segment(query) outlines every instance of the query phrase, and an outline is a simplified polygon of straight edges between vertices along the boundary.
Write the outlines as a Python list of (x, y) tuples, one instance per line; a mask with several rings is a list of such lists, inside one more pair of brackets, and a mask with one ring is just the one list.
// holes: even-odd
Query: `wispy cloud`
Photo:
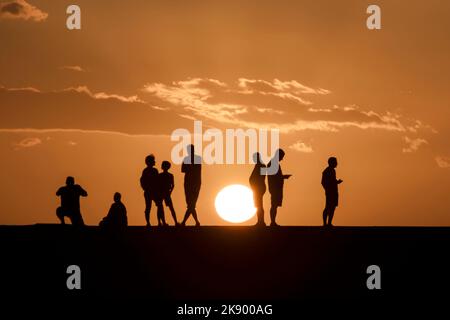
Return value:
[(308, 145), (305, 143), (301, 141), (298, 141), (288, 147), (291, 149), (299, 152), (306, 153), (312, 153), (313, 151), (313, 150), (312, 146)]
[(410, 138), (406, 136), (402, 138), (404, 139), (402, 140), (408, 145), (401, 150), (405, 153), (411, 153), (417, 151), (421, 145), (428, 144), (427, 140), (420, 138), (410, 139)]
[[(127, 96), (115, 93), (105, 92), (96, 92), (85, 86), (79, 86), (62, 90), (52, 91), (26, 90), (10, 90), (6, 88), (0, 88), (0, 130), (20, 130), (17, 132), (23, 132), (27, 130), (80, 130), (80, 132), (89, 132), (127, 134), (134, 136), (141, 135), (163, 135), (168, 134), (176, 128), (192, 126), (190, 122), (182, 117), (172, 108), (165, 108), (165, 104), (155, 103), (151, 99), (147, 102), (140, 99), (137, 95)], [(154, 108), (155, 104), (162, 108)]]
[(439, 167), (442, 168), (447, 169), (445, 168), (450, 168), (450, 157), (438, 156), (435, 159), (436, 162)]
[(132, 103), (145, 103), (144, 101), (140, 99), (137, 95), (130, 96), (128, 97), (116, 94), (110, 94), (103, 92), (94, 93), (86, 86), (79, 86), (77, 87), (70, 87), (62, 91), (74, 91), (80, 93), (84, 93), (95, 99), (116, 99), (123, 102)]
[(211, 103), (207, 100), (213, 97), (212, 91), (207, 87), (211, 87), (221, 88), (226, 87), (226, 84), (214, 79), (205, 79), (196, 78), (185, 81), (181, 81), (173, 82), (171, 86), (161, 83), (155, 83), (144, 85), (144, 91), (153, 94), (160, 99), (177, 106), (181, 106), (190, 111), (198, 115), (224, 122), (228, 122), (235, 118), (237, 115), (248, 112), (247, 107), (243, 105), (228, 103)]
[(34, 137), (29, 137), (31, 138), (26, 138), (15, 144), (16, 148), (17, 149), (24, 148), (28, 148), (36, 146), (42, 143), (42, 141), (40, 138)]
[[(144, 86), (144, 91), (153, 95), (163, 101), (182, 108), (185, 115), (187, 110), (195, 116), (208, 119), (224, 124), (245, 127), (268, 128), (276, 128), (285, 133), (307, 130), (313, 130), (335, 132), (343, 128), (375, 129), (388, 131), (405, 132), (406, 128), (401, 120), (401, 116), (388, 112), (383, 114), (368, 110), (364, 110), (355, 105), (322, 107), (304, 107), (311, 104), (298, 95), (320, 96), (329, 94), (330, 91), (322, 88), (316, 89), (303, 85), (294, 80), (284, 82), (277, 79), (270, 81), (240, 78), (235, 86), (227, 84), (218, 80), (196, 78), (185, 81), (178, 81), (170, 84), (156, 83), (151, 83)], [(275, 108), (274, 104), (284, 106)], [(269, 95), (271, 100), (266, 100)]]
[(288, 92), (294, 94), (309, 94), (324, 95), (332, 93), (329, 90), (321, 88), (314, 89), (316, 88), (309, 87), (300, 83), (295, 80), (286, 81), (282, 81), (278, 79), (274, 79), (273, 81), (268, 81), (264, 80), (254, 79), (239, 78), (238, 83), (239, 87), (246, 91), (250, 93), (255, 91), (266, 92)]
[[(129, 134), (117, 131), (99, 130), (72, 129), (60, 128), (43, 129), (27, 128), (16, 128), (14, 129), (0, 128), (0, 133), (16, 133), (21, 134), (25, 133), (32, 134), (49, 134), (56, 133), (54, 134), (65, 133), (90, 134), (113, 135), (134, 138), (140, 138), (160, 136), (170, 136), (166, 134)], [(16, 144), (18, 146), (26, 148), (27, 144), (31, 144), (35, 143), (34, 145), (28, 145), (29, 146), (33, 146), (43, 142), (40, 138), (27, 138)], [(68, 144), (73, 146), (78, 143), (69, 140)], [(34, 139), (41, 140), (37, 144), (36, 142), (38, 141)], [(29, 139), (33, 139), (32, 141), (26, 141)], [(51, 138), (47, 137), (47, 141)]]
[(0, 3), (0, 19), (16, 19), (29, 20), (39, 22), (46, 20), (48, 16), (48, 13), (44, 12), (38, 8), (30, 4), (24, 0), (15, 0), (7, 2)]
[(85, 72), (87, 71), (80, 66), (76, 65), (71, 65), (73, 66), (67, 65), (69, 66), (63, 66), (59, 68), (62, 70), (66, 70), (78, 72)]
[(312, 105), (311, 101), (307, 100), (300, 95), (325, 95), (330, 93), (330, 91), (322, 88), (315, 89), (304, 85), (294, 80), (288, 81), (281, 81), (277, 79), (270, 81), (254, 79), (239, 78), (238, 81), (239, 93), (246, 94), (256, 94), (274, 96), (284, 99), (291, 100), (303, 105)]
[(0, 89), (2, 89), (6, 91), (28, 91), (37, 93), (42, 92), (38, 89), (33, 87), (17, 87), (7, 88), (1, 85), (0, 84)]

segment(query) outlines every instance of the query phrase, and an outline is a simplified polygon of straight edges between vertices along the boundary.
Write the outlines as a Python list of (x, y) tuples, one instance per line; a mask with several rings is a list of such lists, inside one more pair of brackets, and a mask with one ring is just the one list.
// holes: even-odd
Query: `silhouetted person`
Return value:
[(271, 195), (271, 205), (270, 212), (271, 226), (279, 226), (276, 222), (277, 208), (282, 206), (283, 194), (284, 180), (289, 178), (292, 175), (283, 175), (281, 167), (278, 161), (282, 161), (284, 159), (285, 153), (282, 149), (278, 149), (275, 155), (268, 164), (268, 168), (274, 165), (279, 168), (276, 173), (272, 175), (268, 174), (268, 183), (269, 191)]
[(159, 174), (159, 190), (161, 199), (170, 210), (172, 217), (176, 226), (179, 224), (177, 220), (176, 214), (174, 209), (173, 204), (171, 197), (171, 194), (174, 188), (174, 175), (167, 171), (171, 168), (171, 163), (168, 161), (163, 161), (160, 168), (164, 171)]
[(143, 171), (141, 176), (140, 181), (141, 186), (144, 191), (145, 207), (145, 212), (146, 226), (149, 227), (150, 225), (150, 214), (152, 202), (155, 202), (157, 209), (157, 215), (158, 225), (166, 225), (164, 218), (164, 213), (158, 189), (158, 185), (159, 175), (158, 171), (155, 167), (155, 158), (153, 154), (146, 157), (145, 162), (147, 166)]
[(128, 224), (127, 217), (127, 211), (125, 205), (121, 201), (121, 193), (116, 192), (113, 197), (114, 203), (112, 204), (106, 217), (104, 217), (100, 223), (100, 227), (110, 230), (122, 230), (126, 228)]
[(61, 198), (61, 206), (57, 208), (56, 213), (57, 216), (63, 225), (65, 224), (64, 217), (68, 217), (71, 221), (72, 225), (77, 226), (84, 226), (84, 222), (80, 210), (80, 196), (86, 197), (88, 195), (86, 191), (80, 186), (76, 184), (73, 177), (70, 176), (66, 178), (66, 186), (60, 187), (55, 194)]
[(262, 169), (266, 168), (266, 165), (262, 162), (260, 154), (257, 151), (253, 156), (253, 160), (255, 164), (254, 168), (250, 176), (249, 181), (253, 194), (254, 204), (257, 209), (257, 226), (265, 226), (264, 217), (263, 200), (263, 196), (266, 191), (265, 176), (265, 172), (261, 173)]
[(336, 173), (335, 169), (338, 165), (336, 157), (330, 157), (328, 160), (328, 167), (323, 171), (322, 176), (321, 184), (325, 190), (326, 201), (325, 208), (323, 212), (323, 226), (332, 226), (332, 221), (336, 207), (338, 206), (338, 185), (343, 182), (341, 179), (337, 180), (336, 177)]
[(196, 205), (201, 185), (201, 157), (194, 154), (194, 145), (188, 145), (187, 150), (188, 155), (184, 158), (181, 170), (185, 174), (184, 181), (184, 188), (186, 201), (187, 205), (187, 209), (183, 220), (181, 224), (184, 226), (191, 213), (196, 223), (196, 226), (200, 226), (200, 223), (198, 219), (196, 209)]

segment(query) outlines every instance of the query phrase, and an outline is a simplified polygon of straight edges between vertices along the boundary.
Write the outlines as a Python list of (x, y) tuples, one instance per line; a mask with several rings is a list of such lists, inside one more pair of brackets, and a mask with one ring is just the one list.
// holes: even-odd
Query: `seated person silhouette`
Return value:
[(158, 187), (158, 180), (159, 175), (158, 170), (154, 167), (156, 163), (155, 158), (153, 154), (146, 157), (145, 162), (147, 167), (143, 171), (140, 180), (140, 185), (144, 191), (145, 207), (145, 212), (146, 226), (150, 228), (150, 214), (152, 202), (155, 202), (157, 209), (157, 213), (158, 225), (166, 225), (164, 217), (164, 212), (159, 194)]
[(282, 206), (283, 194), (284, 180), (289, 178), (292, 175), (284, 175), (282, 172), (281, 165), (278, 163), (284, 159), (285, 153), (282, 149), (278, 149), (275, 154), (275, 155), (271, 160), (268, 165), (268, 167), (272, 167), (274, 165), (277, 170), (275, 174), (268, 174), (268, 182), (269, 192), (271, 195), (271, 200), (270, 217), (271, 221), (270, 226), (279, 226), (276, 222), (277, 208)]
[(323, 212), (323, 226), (332, 226), (332, 221), (336, 207), (338, 206), (338, 185), (344, 181), (336, 179), (336, 173), (335, 169), (338, 165), (336, 157), (330, 157), (328, 160), (328, 167), (323, 171), (321, 183), (325, 191), (326, 201), (325, 208)]
[(200, 156), (195, 155), (194, 149), (194, 145), (190, 144), (192, 145), (188, 145), (187, 150), (188, 155), (184, 158), (181, 170), (185, 175), (184, 178), (184, 188), (187, 207), (184, 218), (181, 224), (183, 227), (191, 214), (196, 222), (196, 226), (200, 226), (200, 223), (198, 219), (196, 209), (196, 205), (198, 198), (201, 185), (201, 164), (202, 160)]
[(69, 175), (66, 179), (66, 186), (61, 187), (57, 190), (56, 195), (61, 198), (61, 206), (56, 209), (56, 214), (62, 225), (66, 224), (64, 218), (67, 217), (71, 220), (72, 225), (77, 226), (84, 226), (84, 222), (80, 210), (80, 196), (85, 197), (89, 194), (79, 185), (75, 184), (74, 178)]
[(103, 218), (99, 225), (103, 228), (111, 230), (122, 230), (126, 228), (128, 224), (127, 219), (127, 211), (125, 205), (121, 201), (121, 194), (118, 192), (116, 192), (113, 197), (114, 203), (112, 204), (106, 217)]
[(168, 171), (172, 164), (168, 161), (163, 161), (161, 165), (161, 169), (163, 170), (159, 175), (159, 187), (160, 195), (161, 199), (170, 210), (172, 217), (174, 221), (175, 225), (179, 225), (173, 205), (172, 199), (171, 198), (171, 194), (174, 188), (174, 176)]
[(253, 156), (253, 160), (255, 164), (254, 168), (250, 176), (249, 181), (253, 194), (254, 204), (257, 209), (257, 221), (256, 226), (265, 226), (264, 217), (263, 200), (263, 196), (266, 191), (265, 177), (265, 173), (263, 169), (267, 167), (264, 164), (261, 159), (260, 153), (256, 152)]

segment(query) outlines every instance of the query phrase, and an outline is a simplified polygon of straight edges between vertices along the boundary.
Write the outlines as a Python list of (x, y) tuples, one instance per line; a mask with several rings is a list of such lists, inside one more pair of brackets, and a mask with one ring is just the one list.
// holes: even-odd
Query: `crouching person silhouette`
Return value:
[(337, 180), (336, 177), (336, 173), (335, 169), (338, 165), (336, 157), (330, 157), (328, 160), (328, 167), (323, 171), (321, 183), (325, 191), (326, 201), (325, 208), (323, 212), (323, 226), (332, 226), (332, 221), (336, 207), (338, 206), (338, 197), (339, 199), (338, 190), (338, 185), (343, 182), (341, 179)]
[(79, 185), (75, 184), (75, 179), (70, 176), (66, 178), (66, 186), (61, 187), (57, 190), (56, 194), (61, 200), (61, 206), (56, 209), (56, 214), (62, 225), (66, 224), (64, 218), (67, 217), (71, 220), (72, 225), (77, 226), (84, 226), (84, 222), (80, 210), (80, 196), (85, 197), (89, 194)]
[(100, 227), (105, 229), (110, 230), (118, 231), (126, 229), (128, 224), (127, 217), (127, 211), (125, 205), (121, 201), (121, 194), (117, 192), (113, 196), (114, 202), (111, 206), (107, 215), (100, 223)]

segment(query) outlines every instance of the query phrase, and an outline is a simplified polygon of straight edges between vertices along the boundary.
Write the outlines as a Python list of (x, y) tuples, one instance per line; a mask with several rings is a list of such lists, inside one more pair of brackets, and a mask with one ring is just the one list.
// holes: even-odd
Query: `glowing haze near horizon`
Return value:
[[(17, 12), (3, 5), (0, 15), (0, 158), (1, 182), (0, 224), (56, 223), (55, 212), (58, 202), (55, 192), (71, 174), (90, 194), (82, 202), (82, 213), (87, 224), (97, 224), (109, 209), (114, 191), (121, 192), (128, 211), (130, 225), (144, 225), (144, 202), (138, 181), (148, 153), (155, 153), (158, 170), (163, 160), (170, 160), (171, 147), (170, 134), (176, 128), (193, 129), (193, 119), (202, 120), (205, 128), (279, 128), (281, 146), (287, 151), (282, 171), (293, 175), (285, 184), (285, 198), (277, 216), (280, 225), (320, 225), (324, 199), (320, 178), (328, 157), (334, 154), (338, 159), (337, 177), (342, 179), (340, 205), (336, 212), (334, 225), (450, 225), (450, 149), (449, 145), (450, 57), (450, 3), (441, 1), (376, 1), (382, 10), (382, 31), (369, 31), (365, 25), (367, 1), (128, 1), (76, 1), (82, 11), (82, 31), (68, 31), (65, 26), (67, 1), (30, 1)], [(214, 199), (220, 190), (231, 183), (247, 185), (252, 165), (212, 165), (203, 167), (203, 182), (198, 203), (199, 218), (203, 225), (227, 225), (215, 212)], [(185, 207), (180, 166), (174, 165), (171, 170), (175, 177), (174, 204), (180, 219), (184, 213)], [(268, 192), (264, 198), (267, 223), (270, 200)], [(254, 224), (255, 217), (243, 224)]]

